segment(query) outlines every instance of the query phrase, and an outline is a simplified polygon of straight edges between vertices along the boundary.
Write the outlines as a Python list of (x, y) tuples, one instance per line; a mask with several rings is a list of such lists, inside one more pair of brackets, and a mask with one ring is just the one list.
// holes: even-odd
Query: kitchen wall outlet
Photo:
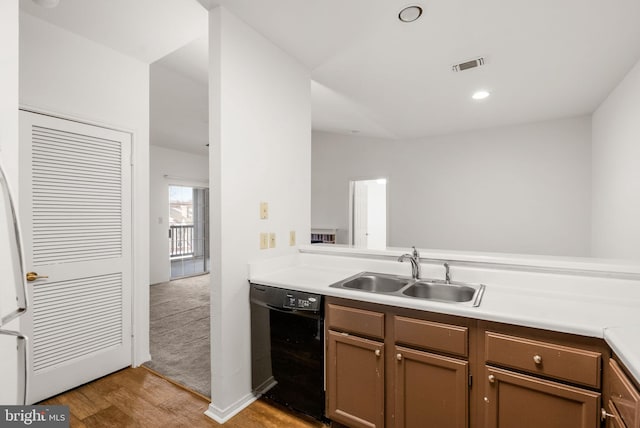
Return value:
[(260, 219), (268, 219), (268, 203), (266, 202), (261, 202), (260, 205)]
[(289, 236), (289, 245), (291, 246), (295, 246), (296, 244), (296, 232), (293, 230), (291, 230)]
[(269, 248), (269, 234), (267, 233), (260, 233), (260, 248), (261, 250)]
[(276, 234), (274, 233), (270, 233), (269, 236), (269, 248), (275, 248), (276, 246)]

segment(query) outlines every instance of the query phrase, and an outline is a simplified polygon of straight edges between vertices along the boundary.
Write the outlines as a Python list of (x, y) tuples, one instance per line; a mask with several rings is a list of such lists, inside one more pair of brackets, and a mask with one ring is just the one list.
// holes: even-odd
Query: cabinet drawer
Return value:
[(465, 357), (468, 355), (468, 329), (464, 327), (398, 316), (394, 316), (395, 337), (396, 343), (420, 348), (430, 350), (442, 352)]
[(369, 337), (383, 339), (384, 337), (384, 314), (379, 312), (353, 308), (331, 304), (328, 304), (328, 325), (330, 329), (338, 331), (364, 335)]
[(627, 377), (615, 360), (611, 359), (609, 361), (610, 370), (609, 396), (625, 424), (630, 428), (635, 428), (640, 427), (640, 395), (632, 383)]
[(601, 353), (544, 342), (531, 340), (492, 332), (485, 332), (485, 353), (487, 363), (491, 363), (525, 371), (595, 388), (600, 388), (601, 358)]

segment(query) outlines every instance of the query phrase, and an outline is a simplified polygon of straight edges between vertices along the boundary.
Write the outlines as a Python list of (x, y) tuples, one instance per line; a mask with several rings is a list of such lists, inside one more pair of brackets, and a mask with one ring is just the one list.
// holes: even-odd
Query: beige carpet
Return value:
[(149, 368), (209, 398), (211, 392), (210, 351), (210, 275), (203, 275), (154, 285), (150, 286), (150, 346), (152, 361), (144, 364)]

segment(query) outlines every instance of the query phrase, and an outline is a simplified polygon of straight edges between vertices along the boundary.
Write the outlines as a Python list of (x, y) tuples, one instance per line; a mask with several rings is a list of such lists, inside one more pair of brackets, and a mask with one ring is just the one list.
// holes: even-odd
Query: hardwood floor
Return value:
[[(70, 409), (72, 428), (94, 428), (108, 427), (113, 428), (136, 427), (170, 428), (175, 427), (219, 427), (220, 425), (203, 414), (210, 403), (200, 396), (171, 383), (159, 376), (144, 368), (128, 368), (44, 401), (39, 404), (68, 405)], [(262, 400), (257, 400), (222, 426), (231, 428), (313, 428), (326, 426), (318, 421), (296, 415)]]

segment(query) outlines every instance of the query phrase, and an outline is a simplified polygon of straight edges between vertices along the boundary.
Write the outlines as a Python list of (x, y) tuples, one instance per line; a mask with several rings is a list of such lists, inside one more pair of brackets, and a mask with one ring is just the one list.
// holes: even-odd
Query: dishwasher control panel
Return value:
[(323, 312), (322, 303), (322, 295), (307, 292), (285, 289), (269, 286), (259, 284), (251, 283), (250, 298), (250, 303), (269, 308), (274, 309), (316, 312), (319, 313)]
[(307, 293), (288, 290), (285, 295), (284, 307), (287, 308), (301, 310), (317, 311), (320, 310), (321, 300), (320, 296)]

